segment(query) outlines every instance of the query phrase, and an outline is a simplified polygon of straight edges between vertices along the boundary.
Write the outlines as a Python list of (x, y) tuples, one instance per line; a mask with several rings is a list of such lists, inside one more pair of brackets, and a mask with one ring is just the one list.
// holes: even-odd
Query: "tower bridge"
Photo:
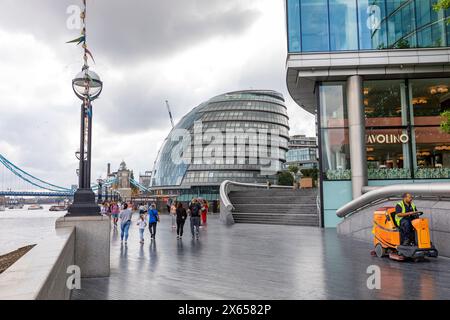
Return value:
[[(70, 187), (59, 186), (39, 178), (32, 174), (26, 171), (16, 164), (7, 159), (4, 155), (0, 154), (0, 197), (63, 197), (72, 198), (76, 190)], [(101, 186), (102, 190), (101, 194), (105, 194), (105, 188), (118, 188), (118, 186), (124, 184), (123, 177), (120, 182), (118, 175), (110, 175), (107, 179), (100, 184), (93, 184), (91, 187), (94, 192), (98, 193)], [(131, 175), (126, 176), (127, 181), (126, 185), (130, 187), (133, 186), (141, 192), (148, 192), (150, 190), (135, 180)]]

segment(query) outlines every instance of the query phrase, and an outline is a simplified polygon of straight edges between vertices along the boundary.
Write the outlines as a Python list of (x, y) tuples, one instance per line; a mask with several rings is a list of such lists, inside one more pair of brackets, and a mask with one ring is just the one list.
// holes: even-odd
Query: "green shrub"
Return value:
[(292, 186), (294, 182), (294, 178), (292, 174), (288, 171), (283, 171), (278, 174), (278, 183), (279, 185), (288, 186)]

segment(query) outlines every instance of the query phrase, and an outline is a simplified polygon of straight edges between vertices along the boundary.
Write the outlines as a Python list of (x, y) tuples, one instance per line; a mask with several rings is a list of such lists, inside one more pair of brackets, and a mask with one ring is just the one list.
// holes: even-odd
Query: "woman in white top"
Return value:
[(174, 201), (171, 206), (170, 209), (170, 214), (172, 218), (172, 227), (173, 229), (177, 228), (176, 223), (176, 215), (177, 203), (178, 202)]
[(144, 244), (144, 234), (147, 224), (146, 220), (145, 219), (145, 214), (141, 214), (140, 217), (140, 218), (137, 224), (139, 227), (140, 239), (140, 243), (143, 244)]

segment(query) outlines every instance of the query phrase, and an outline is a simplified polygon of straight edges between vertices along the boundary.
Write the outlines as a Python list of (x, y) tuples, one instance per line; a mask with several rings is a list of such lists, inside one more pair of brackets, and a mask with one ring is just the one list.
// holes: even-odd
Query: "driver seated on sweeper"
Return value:
[(415, 245), (415, 238), (413, 226), (412, 221), (418, 217), (417, 214), (418, 213), (417, 208), (413, 202), (413, 197), (410, 193), (406, 193), (402, 195), (403, 200), (396, 204), (396, 210), (395, 219), (396, 223), (400, 230), (401, 244), (405, 246), (410, 245)]

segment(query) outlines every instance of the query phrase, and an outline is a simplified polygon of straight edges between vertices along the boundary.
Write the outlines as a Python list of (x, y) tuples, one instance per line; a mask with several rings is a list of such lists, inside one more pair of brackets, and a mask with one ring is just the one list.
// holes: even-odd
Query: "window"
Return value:
[(372, 81), (364, 81), (364, 100), (366, 116), (366, 145), (369, 179), (427, 179), (450, 178), (450, 135), (442, 132), (440, 128), (441, 118), (440, 113), (450, 108), (450, 79), (412, 79), (414, 80)]
[(440, 128), (441, 119), (440, 113), (450, 108), (450, 97), (449, 93), (450, 83), (450, 79), (426, 79), (410, 80), (411, 93), (412, 99), (411, 103), (414, 117), (412, 121), (414, 125), (413, 130), (413, 152), (417, 155), (414, 159), (415, 177), (419, 179), (425, 179), (450, 178), (450, 135), (443, 132)]
[(346, 126), (347, 115), (344, 106), (345, 97), (344, 94), (344, 83), (327, 83), (320, 86), (319, 91), (320, 98), (321, 122), (321, 126), (326, 128), (335, 127), (342, 127)]
[(347, 115), (344, 92), (345, 92), (345, 83), (323, 83), (319, 89), (319, 93), (321, 116), (321, 124), (322, 166), (324, 178), (328, 180), (347, 180), (351, 178), (350, 167), (350, 156), (348, 132)]
[(396, 128), (381, 129), (380, 128), (366, 130), (366, 140), (368, 171), (368, 178), (376, 180), (397, 179), (407, 179), (411, 178), (409, 144), (409, 136), (406, 129)]
[(348, 180), (351, 178), (350, 165), (350, 155), (348, 131), (348, 128), (333, 128), (331, 129), (322, 129), (322, 164), (324, 175), (327, 180)]
[(397, 179), (407, 179), (411, 178), (411, 158), (410, 139), (408, 127), (409, 125), (409, 116), (406, 85), (405, 81), (401, 80), (364, 81), (364, 105), (366, 117), (366, 146), (368, 173), (368, 178), (374, 180)]
[(354, 31), (357, 29), (356, 0), (329, 0), (329, 7), (330, 39), (331, 51), (352, 50), (358, 50), (358, 34)]
[(415, 178), (420, 179), (429, 179), (450, 178), (450, 135), (443, 132), (437, 127), (419, 127), (415, 128), (416, 158), (416, 165)]
[(408, 105), (406, 99), (405, 82), (402, 80), (391, 80), (387, 81), (364, 81), (364, 103), (366, 118), (366, 127), (381, 126), (398, 126), (407, 125)]
[(309, 52), (320, 51), (329, 51), (329, 40), (328, 11), (328, 0), (301, 0), (301, 14), (302, 46), (303, 51)]
[(288, 12), (288, 34), (289, 52), (301, 52), (300, 31), (300, 5), (299, 0), (287, 0)]
[(385, 0), (358, 0), (358, 16), (359, 26), (358, 30), (359, 34), (359, 43), (360, 49), (383, 49), (387, 47), (387, 32), (386, 34), (387, 25), (385, 19)]
[(450, 26), (445, 23), (450, 14), (450, 10), (436, 12), (433, 7), (437, 0), (286, 0), (287, 15), (288, 45), (289, 52), (321, 52), (351, 50), (376, 50), (390, 48), (400, 49), (420, 47), (446, 47), (450, 36)]

